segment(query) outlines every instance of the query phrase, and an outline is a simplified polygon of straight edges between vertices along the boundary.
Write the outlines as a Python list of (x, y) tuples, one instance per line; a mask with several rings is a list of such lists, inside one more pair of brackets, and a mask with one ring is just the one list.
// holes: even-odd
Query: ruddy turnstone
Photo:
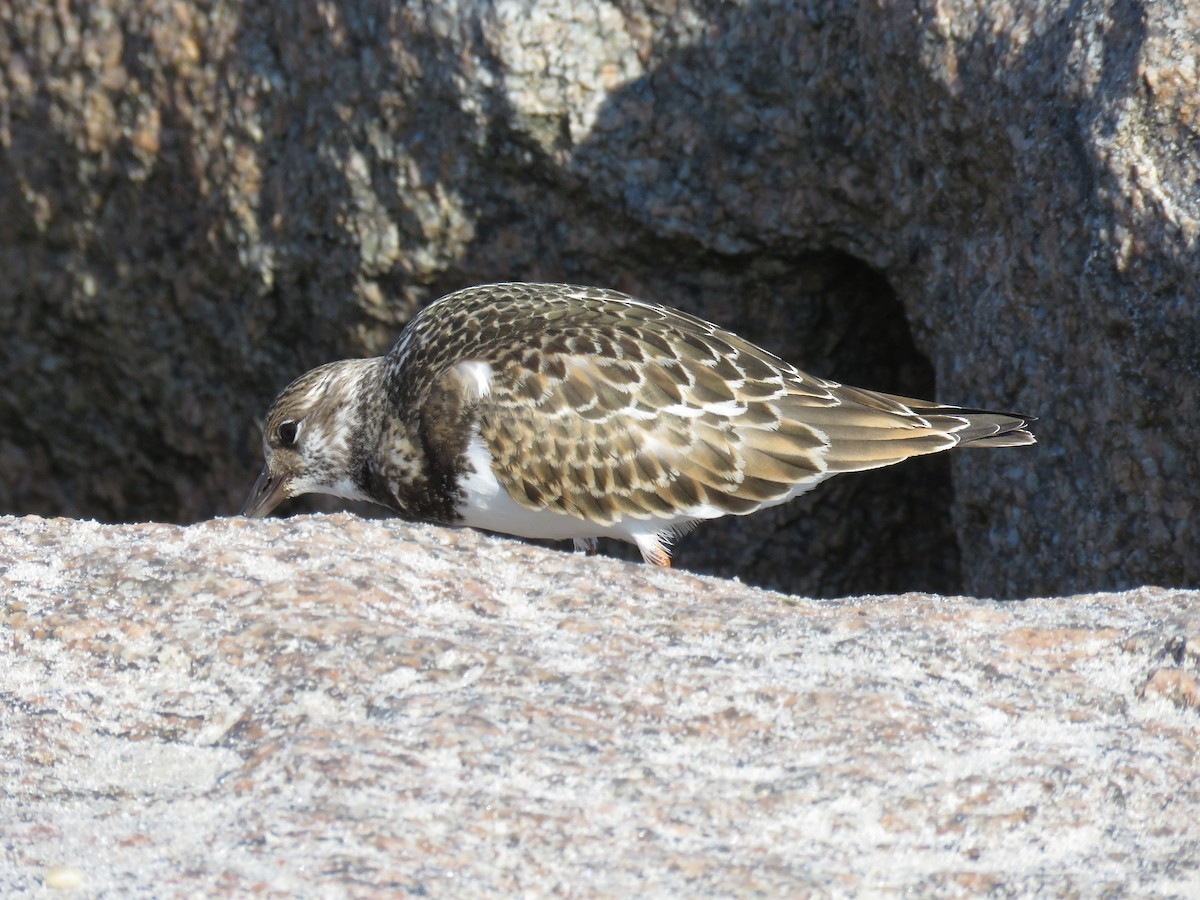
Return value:
[(702, 520), (745, 514), (790, 500), (833, 475), (876, 468), (959, 446), (1002, 447), (1032, 444), (1029, 416), (956, 407), (869, 391), (810, 376), (738, 336), (699, 318), (611, 290), (556, 284), (507, 283), (473, 287), (447, 295), (417, 314), (384, 357), (332, 362), (297, 378), (273, 403), (264, 426), (265, 466), (241, 512), (264, 517), (285, 498), (315, 492), (378, 503), (410, 519), (536, 538), (573, 539), (578, 549), (594, 550), (597, 536), (634, 542), (646, 561), (668, 566), (670, 539)]

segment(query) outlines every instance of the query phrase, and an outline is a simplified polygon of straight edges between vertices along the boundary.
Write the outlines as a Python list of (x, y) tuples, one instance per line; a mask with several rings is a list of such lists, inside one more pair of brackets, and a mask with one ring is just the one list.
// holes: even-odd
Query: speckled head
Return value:
[(353, 500), (369, 500), (358, 475), (369, 440), (368, 432), (377, 420), (363, 404), (372, 393), (368, 388), (381, 376), (382, 358), (333, 362), (308, 372), (289, 385), (274, 402), (264, 422), (264, 467), (240, 513), (254, 517), (266, 516), (285, 499), (308, 493), (325, 493)]

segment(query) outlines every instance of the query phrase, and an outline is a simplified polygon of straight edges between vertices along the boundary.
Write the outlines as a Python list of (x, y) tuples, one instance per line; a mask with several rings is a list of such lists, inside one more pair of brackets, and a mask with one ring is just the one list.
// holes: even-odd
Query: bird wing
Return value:
[(588, 332), (597, 345), (580, 352), (578, 346), (547, 351), (545, 342), (537, 354), (510, 354), (491, 360), (491, 385), (478, 401), (479, 432), (492, 457), (494, 474), (517, 503), (531, 509), (550, 509), (606, 525), (625, 518), (710, 518), (730, 513), (745, 513), (795, 492), (796, 485), (812, 485), (826, 477), (826, 439), (798, 416), (784, 415), (781, 398), (794, 408), (806, 399), (821, 406), (831, 401), (828, 391), (815, 382), (806, 385), (774, 365), (762, 350), (750, 353), (730, 343), (731, 334), (678, 328), (666, 334), (642, 327), (636, 333)]
[[(449, 380), (461, 384), (478, 416), (478, 432), (492, 458), (493, 473), (516, 503), (532, 510), (550, 509), (606, 526), (625, 519), (693, 520), (748, 512), (786, 499), (835, 474), (878, 467), (970, 442), (982, 447), (1031, 443), (1026, 417), (957, 408), (854, 388), (808, 375), (740, 337), (690, 315), (597, 289), (544, 286), (542, 293), (521, 300), (519, 286), (506, 287), (519, 299), (493, 312), (489, 333), (472, 343), (486, 347), (478, 356), (454, 362)], [(570, 296), (571, 303), (547, 303)]]

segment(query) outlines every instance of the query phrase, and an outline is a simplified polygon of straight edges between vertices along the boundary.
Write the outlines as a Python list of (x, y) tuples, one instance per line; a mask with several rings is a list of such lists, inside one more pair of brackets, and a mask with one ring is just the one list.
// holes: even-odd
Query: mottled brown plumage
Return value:
[(648, 560), (666, 564), (668, 538), (699, 520), (749, 512), (784, 501), (835, 474), (874, 468), (957, 446), (1000, 447), (1034, 443), (1027, 416), (966, 409), (858, 389), (807, 375), (762, 349), (699, 318), (607, 290), (566, 285), (502, 284), (470, 288), (442, 298), (413, 319), (387, 357), (329, 364), (303, 376), (282, 392), (268, 415), (265, 430), (266, 468), (243, 512), (263, 516), (285, 497), (313, 491), (374, 501), (412, 519), (474, 526), (533, 537), (569, 537), (587, 547), (600, 535), (636, 542)]

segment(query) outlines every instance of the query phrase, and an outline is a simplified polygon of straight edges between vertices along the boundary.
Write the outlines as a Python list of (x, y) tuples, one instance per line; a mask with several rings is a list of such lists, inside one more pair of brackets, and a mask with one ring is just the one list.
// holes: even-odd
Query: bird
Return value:
[(330, 362), (301, 375), (279, 394), (263, 421), (264, 466), (240, 514), (264, 517), (286, 499), (313, 492), (378, 504), (407, 520), (473, 528), (529, 538), (573, 540), (575, 549), (595, 553), (599, 537), (633, 542), (646, 562), (669, 567), (673, 540), (699, 523), (728, 515), (744, 515), (785, 502), (835, 475), (868, 470), (957, 447), (1010, 447), (1035, 444), (1031, 416), (953, 406), (867, 390), (810, 375), (730, 331), (682, 311), (599, 287), (511, 282), (468, 287), (440, 298), (414, 316), (386, 356)]

